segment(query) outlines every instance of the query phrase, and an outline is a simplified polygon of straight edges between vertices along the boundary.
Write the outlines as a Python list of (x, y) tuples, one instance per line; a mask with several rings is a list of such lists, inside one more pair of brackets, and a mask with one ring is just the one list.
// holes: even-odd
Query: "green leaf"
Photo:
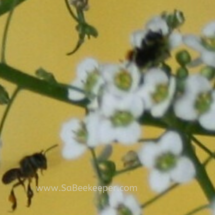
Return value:
[(6, 91), (4, 87), (0, 85), (0, 103), (1, 105), (8, 104), (10, 100), (8, 92)]
[[(14, 4), (14, 2), (15, 0), (0, 0), (0, 16), (10, 11)], [(15, 7), (22, 3), (23, 2), (27, 0), (16, 0), (16, 3)]]
[(40, 69), (36, 70), (36, 76), (42, 80), (46, 81), (53, 84), (56, 84), (57, 82), (53, 74), (49, 72), (48, 72), (42, 68), (38, 68)]

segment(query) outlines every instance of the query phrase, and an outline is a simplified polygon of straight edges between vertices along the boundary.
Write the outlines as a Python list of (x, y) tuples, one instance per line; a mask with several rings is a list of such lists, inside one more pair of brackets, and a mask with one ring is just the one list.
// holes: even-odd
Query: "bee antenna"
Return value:
[(58, 146), (58, 144), (56, 144), (50, 147), (44, 151), (44, 155), (49, 151)]

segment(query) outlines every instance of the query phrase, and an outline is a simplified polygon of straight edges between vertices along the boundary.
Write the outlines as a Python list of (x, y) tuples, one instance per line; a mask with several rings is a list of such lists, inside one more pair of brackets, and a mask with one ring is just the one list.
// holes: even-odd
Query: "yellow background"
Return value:
[[(130, 46), (129, 41), (129, 36), (131, 32), (142, 27), (151, 16), (156, 15), (165, 10), (170, 12), (176, 9), (182, 10), (186, 16), (187, 22), (180, 30), (187, 33), (191, 32), (199, 33), (202, 26), (211, 20), (215, 20), (215, 0), (209, 0), (161, 0), (154, 1), (138, 0), (90, 0), (90, 10), (87, 14), (87, 20), (99, 29), (99, 37), (86, 42), (82, 48), (74, 55), (69, 57), (64, 55), (73, 48), (77, 39), (77, 35), (74, 29), (75, 23), (68, 13), (64, 1), (56, 0), (29, 0), (19, 6), (15, 11), (9, 34), (7, 48), (7, 62), (11, 65), (33, 75), (37, 68), (42, 67), (53, 73), (59, 81), (69, 83), (75, 75), (75, 69), (80, 60), (90, 56), (96, 58), (102, 62), (117, 62), (124, 57)], [(72, 117), (84, 117), (84, 112), (76, 107), (41, 96), (24, 90), (18, 96), (7, 120), (1, 137), (3, 141), (2, 158), (0, 169), (0, 177), (7, 170), (17, 166), (20, 159), (24, 156), (47, 148), (56, 143), (60, 144), (59, 133), (62, 123)], [(31, 208), (26, 208), (26, 197), (21, 187), (16, 190), (18, 202), (18, 207), (15, 215), (21, 215), (26, 214), (30, 215), (88, 214), (96, 214), (93, 192), (35, 192)], [(89, 153), (75, 161), (67, 161), (61, 158), (61, 148), (57, 147), (47, 155), (49, 164), (48, 170), (40, 177), (39, 184), (45, 186), (60, 186), (65, 183), (68, 187), (73, 184), (82, 185), (96, 185), (96, 179), (91, 166)], [(206, 199), (197, 183), (194, 181), (175, 190), (145, 210), (144, 214), (155, 215), (182, 215), (197, 206), (206, 203)], [(115, 178), (114, 183), (124, 185), (138, 185), (137, 199), (142, 203), (155, 195), (149, 188), (147, 182), (148, 171), (139, 169), (133, 172)], [(11, 204), (7, 201), (11, 186), (0, 183), (0, 215), (8, 214)], [(120, 158), (130, 148), (115, 146), (113, 158), (121, 169)], [(161, 133), (159, 129), (144, 128), (144, 133), (146, 137)], [(207, 167), (214, 184), (215, 180), (214, 162)], [(214, 138), (203, 139), (210, 148), (214, 151)], [(0, 18), (0, 34), (2, 34), (7, 15)], [(11, 94), (14, 86), (1, 80)], [(201, 159), (205, 158), (206, 154), (200, 153)], [(0, 110), (2, 114), (5, 107), (0, 106)], [(208, 210), (198, 214), (209, 214)]]

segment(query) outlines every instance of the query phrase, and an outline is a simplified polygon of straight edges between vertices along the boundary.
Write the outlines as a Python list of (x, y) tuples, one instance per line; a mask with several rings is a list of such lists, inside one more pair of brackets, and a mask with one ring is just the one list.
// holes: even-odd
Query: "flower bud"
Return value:
[(181, 67), (177, 69), (176, 74), (177, 78), (181, 79), (185, 79), (188, 75), (189, 73), (188, 69), (184, 67)]
[(179, 52), (176, 54), (176, 59), (178, 63), (182, 66), (184, 66), (191, 62), (191, 57), (188, 51), (187, 50), (183, 50)]
[(215, 74), (215, 68), (214, 68), (207, 66), (203, 68), (202, 68), (200, 72), (201, 74), (209, 80), (212, 80), (214, 78)]
[(136, 152), (131, 150), (132, 151), (127, 152), (122, 158), (122, 161), (125, 168), (133, 167), (134, 166), (140, 163), (139, 160), (139, 159)]
[(116, 167), (114, 162), (112, 161), (107, 160), (102, 162), (99, 165), (102, 176), (102, 179), (105, 184), (110, 184), (114, 175), (116, 171)]
[(71, 6), (72, 4), (75, 8), (83, 10), (88, 10), (89, 9), (88, 0), (71, 0), (70, 2)]

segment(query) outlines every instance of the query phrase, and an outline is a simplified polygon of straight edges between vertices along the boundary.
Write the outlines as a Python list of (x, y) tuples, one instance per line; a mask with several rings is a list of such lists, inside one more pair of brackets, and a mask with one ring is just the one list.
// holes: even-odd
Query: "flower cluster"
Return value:
[[(72, 101), (88, 100), (87, 115), (84, 120), (72, 119), (64, 124), (61, 131), (61, 138), (64, 142), (63, 157), (67, 159), (74, 159), (80, 156), (88, 149), (93, 149), (97, 146), (115, 143), (128, 146), (136, 143), (143, 144), (137, 153), (137, 157), (141, 165), (151, 170), (149, 178), (150, 187), (156, 192), (163, 192), (173, 183), (184, 183), (193, 179), (197, 175), (194, 163), (186, 153), (186, 142), (181, 132), (187, 133), (181, 125), (196, 123), (206, 130), (215, 131), (215, 93), (213, 84), (215, 61), (215, 48), (214, 44), (215, 34), (215, 23), (211, 23), (203, 29), (203, 37), (182, 34), (177, 30), (184, 22), (183, 13), (176, 11), (171, 14), (164, 13), (149, 20), (143, 29), (134, 32), (130, 37), (132, 47), (124, 61), (117, 64), (101, 63), (91, 57), (82, 61), (77, 68), (77, 78), (70, 83), (81, 91), (69, 89), (68, 96)], [(118, 214), (127, 214), (131, 215), (140, 214), (139, 207), (133, 198), (117, 191), (109, 195), (109, 201), (103, 211), (99, 212), (101, 215)], [(145, 117), (158, 120), (169, 129), (160, 137), (150, 141), (141, 141), (143, 134), (141, 125), (145, 123)], [(180, 67), (175, 74), (165, 60), (171, 57), (172, 49), (187, 45), (201, 53), (198, 59), (191, 60), (189, 52), (183, 49), (178, 51), (175, 58)], [(195, 73), (190, 75), (188, 69), (200, 65), (204, 66)]]

